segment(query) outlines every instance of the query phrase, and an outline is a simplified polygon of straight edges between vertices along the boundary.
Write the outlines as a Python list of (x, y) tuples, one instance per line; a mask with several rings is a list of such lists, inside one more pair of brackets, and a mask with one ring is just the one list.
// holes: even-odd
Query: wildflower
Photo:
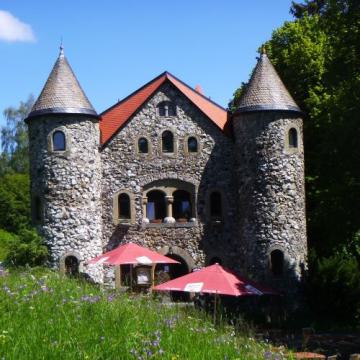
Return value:
[(105, 340), (105, 336), (101, 336), (100, 339), (100, 341), (104, 341)]
[(272, 353), (270, 351), (266, 351), (264, 354), (264, 359), (266, 360), (270, 360), (272, 357)]

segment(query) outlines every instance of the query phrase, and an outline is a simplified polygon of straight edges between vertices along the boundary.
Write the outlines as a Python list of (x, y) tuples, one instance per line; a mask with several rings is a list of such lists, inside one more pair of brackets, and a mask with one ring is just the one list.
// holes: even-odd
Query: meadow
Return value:
[(0, 280), (0, 360), (17, 359), (163, 359), (175, 360), (186, 359), (196, 360), (205, 359), (279, 359), (286, 358), (279, 352), (271, 352), (270, 345), (264, 342), (255, 341), (250, 332), (239, 332), (232, 326), (224, 324), (214, 327), (210, 317), (201, 311), (190, 308), (164, 306), (161, 302), (150, 295), (132, 295), (103, 290), (99, 287), (79, 280), (66, 278), (55, 272), (42, 269), (29, 269), (25, 271), (16, 271), (8, 273), (1, 273)]

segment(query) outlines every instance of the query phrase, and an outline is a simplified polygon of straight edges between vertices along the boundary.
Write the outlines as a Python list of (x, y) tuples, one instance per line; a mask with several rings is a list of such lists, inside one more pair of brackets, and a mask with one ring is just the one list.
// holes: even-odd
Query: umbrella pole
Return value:
[(152, 264), (151, 273), (151, 278), (152, 288), (154, 287), (155, 283), (155, 270), (156, 264)]
[(133, 274), (133, 264), (130, 264), (130, 290), (132, 293)]
[(121, 265), (119, 265), (115, 267), (115, 288), (120, 289), (121, 287)]
[(216, 291), (214, 298), (214, 315), (213, 313), (214, 321), (214, 325), (216, 325), (216, 321), (217, 305), (217, 298), (218, 296)]

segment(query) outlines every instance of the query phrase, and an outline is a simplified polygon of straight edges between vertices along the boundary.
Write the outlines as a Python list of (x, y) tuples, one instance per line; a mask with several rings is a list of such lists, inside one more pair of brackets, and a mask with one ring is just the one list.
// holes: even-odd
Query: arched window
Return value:
[(189, 219), (193, 217), (192, 215), (192, 211), (191, 196), (189, 192), (182, 190), (178, 190), (173, 193), (173, 200), (174, 198), (173, 207), (173, 217), (178, 221), (185, 220), (189, 221)]
[(176, 109), (175, 105), (172, 102), (166, 101), (162, 102), (158, 105), (158, 110), (159, 116), (163, 116), (166, 117), (171, 116), (175, 116), (176, 114)]
[(118, 197), (118, 213), (119, 219), (130, 219), (131, 217), (130, 203), (130, 199), (129, 195), (125, 193), (121, 193)]
[(222, 217), (222, 202), (221, 193), (217, 191), (215, 191), (211, 193), (210, 198), (210, 216), (213, 218), (218, 218)]
[(190, 153), (194, 153), (198, 152), (198, 142), (196, 138), (197, 137), (189, 137), (187, 141), (188, 152)]
[(75, 276), (79, 274), (79, 263), (78, 259), (74, 256), (70, 255), (72, 256), (67, 256), (65, 259), (65, 274), (69, 276)]
[(284, 268), (284, 255), (282, 251), (280, 250), (273, 250), (270, 255), (270, 264), (271, 270), (274, 276), (280, 276), (283, 274)]
[(172, 133), (172, 132), (167, 130), (162, 133), (162, 151), (165, 153), (173, 153), (174, 151), (174, 137)]
[(141, 153), (145, 154), (149, 152), (149, 148), (148, 141), (146, 138), (142, 137), (138, 139), (138, 152)]
[(52, 136), (53, 144), (53, 151), (65, 151), (66, 149), (66, 141), (65, 134), (61, 131), (57, 130), (59, 131), (55, 131)]
[(155, 190), (151, 191), (147, 194), (147, 206), (146, 204), (147, 218), (152, 222), (159, 222), (163, 220), (166, 216), (166, 204), (165, 195), (162, 191)]
[(298, 134), (296, 129), (295, 128), (291, 128), (288, 133), (288, 138), (289, 148), (297, 148), (298, 146)]

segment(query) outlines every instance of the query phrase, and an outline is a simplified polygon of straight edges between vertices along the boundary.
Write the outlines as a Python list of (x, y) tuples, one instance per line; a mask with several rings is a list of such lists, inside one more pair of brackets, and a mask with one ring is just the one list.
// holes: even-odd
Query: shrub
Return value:
[(2, 261), (6, 258), (8, 251), (8, 247), (11, 242), (15, 241), (16, 237), (17, 238), (15, 234), (10, 233), (2, 229), (0, 229), (0, 261)]
[(47, 259), (48, 252), (47, 247), (43, 244), (43, 240), (37, 233), (34, 229), (22, 229), (17, 236), (14, 235), (12, 239), (10, 239), (7, 246), (8, 250), (6, 258), (6, 263), (12, 266), (23, 266), (27, 265), (32, 266), (36, 266), (44, 264)]
[(13, 233), (18, 233), (20, 230), (30, 226), (30, 207), (29, 184), (29, 176), (22, 174), (8, 174), (0, 178), (0, 228)]
[(342, 325), (356, 327), (360, 327), (360, 277), (359, 264), (355, 256), (345, 251), (339, 251), (327, 258), (316, 258), (315, 253), (311, 254), (310, 259), (310, 266), (308, 286), (307, 291), (308, 299), (316, 317), (326, 326), (333, 325)]

